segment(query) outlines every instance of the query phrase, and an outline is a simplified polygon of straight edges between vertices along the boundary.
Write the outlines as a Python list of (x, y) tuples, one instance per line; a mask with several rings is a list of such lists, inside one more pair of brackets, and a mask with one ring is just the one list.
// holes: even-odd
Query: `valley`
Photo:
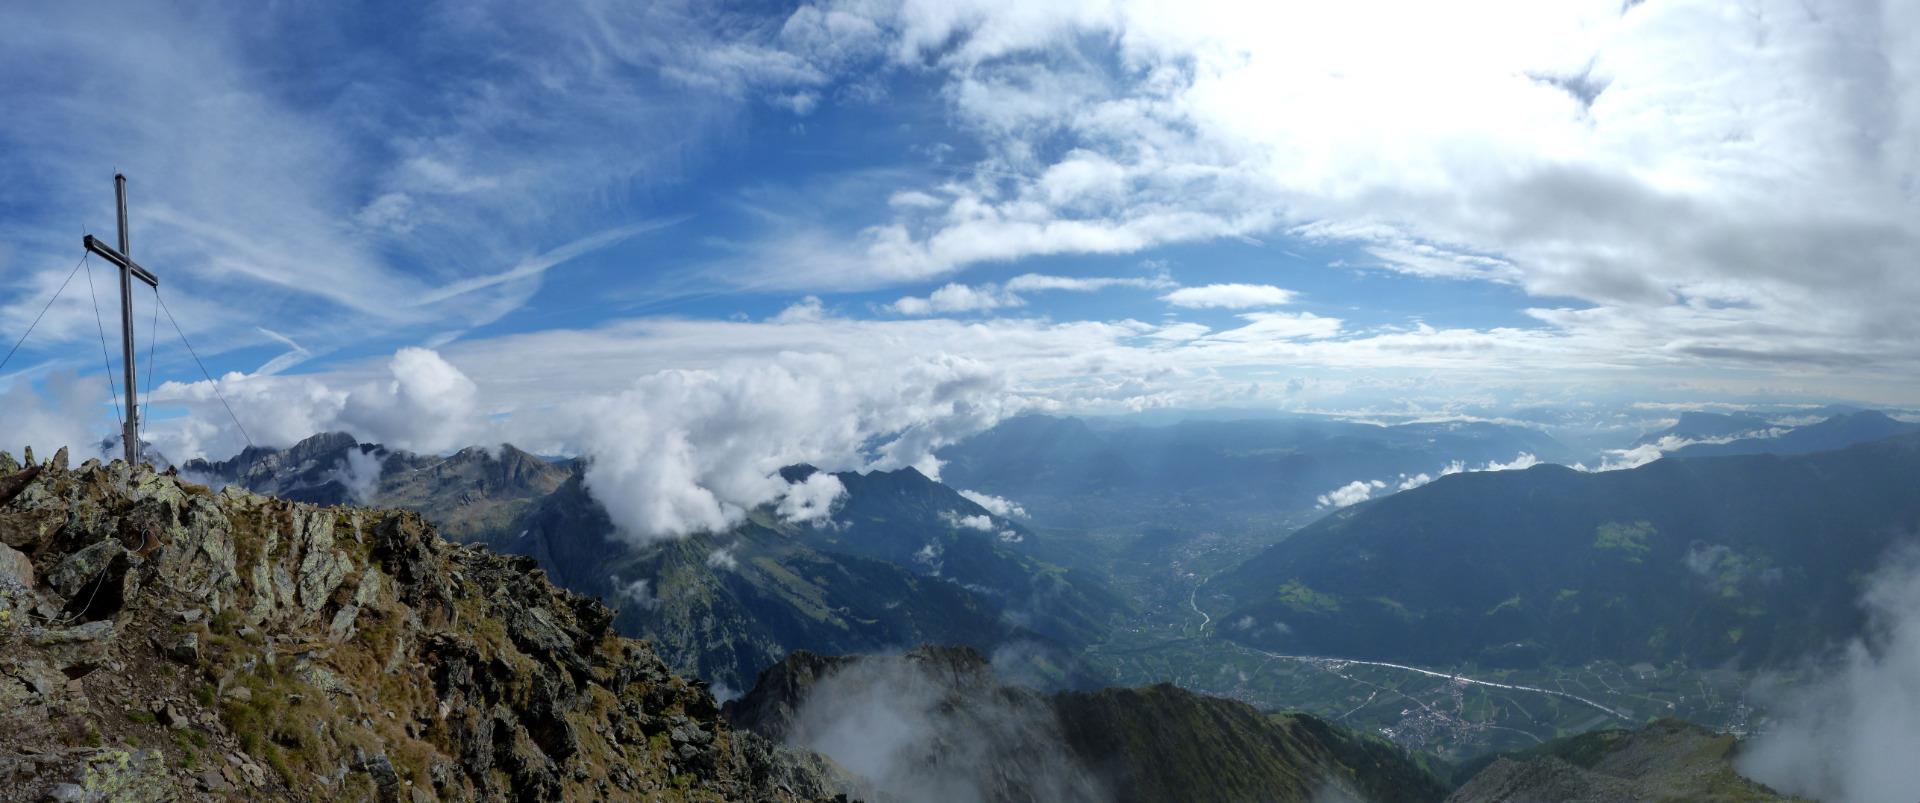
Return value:
[[(641, 544), (624, 539), (583, 480), (584, 463), (540, 460), (509, 446), (436, 457), (387, 450), (337, 434), (288, 449), (188, 467), (194, 475), (324, 503), (367, 497), (446, 521), (450, 536), (533, 557), (555, 581), (614, 606), (614, 628), (653, 641), (671, 668), (706, 680), (722, 702), (766, 686), (764, 672), (794, 653), (896, 655), (923, 643), (975, 648), (994, 676), (1039, 691), (1143, 688), (1163, 684), (1267, 712), (1299, 712), (1445, 766), (1467, 766), (1585, 734), (1677, 720), (1736, 737), (1764, 729), (1768, 713), (1752, 692), (1759, 681), (1792, 687), (1807, 667), (1779, 659), (1818, 644), (1828, 628), (1860, 628), (1852, 593), (1833, 578), (1867, 570), (1901, 520), (1920, 515), (1897, 476), (1920, 460), (1920, 441), (1898, 437), (1801, 455), (1781, 433), (1720, 443), (1761, 454), (1691, 459), (1597, 474), (1489, 458), (1478, 471), (1457, 467), (1347, 505), (1301, 495), (1257, 502), (1244, 491), (1279, 475), (1301, 488), (1300, 467), (1340, 463), (1376, 435), (1346, 426), (1250, 424), (1252, 432), (1198, 439), (1126, 433), (1127, 440), (1161, 440), (1174, 474), (1118, 458), (1100, 434), (1069, 421), (1014, 421), (1031, 451), (1021, 464), (1033, 492), (984, 474), (937, 481), (913, 471), (828, 473), (797, 465), (780, 474), (792, 486), (829, 481), (840, 491), (819, 519), (755, 509), (731, 530)], [(1565, 602), (1580, 594), (1611, 600), (1630, 587), (1695, 613), (1681, 622), (1747, 629), (1755, 637), (1739, 643), (1645, 639), (1653, 613), (1611, 601), (1590, 612)], [(1424, 426), (1400, 446), (1360, 448), (1374, 476), (1402, 477), (1439, 459), (1432, 445), (1457, 430)], [(1860, 544), (1810, 561), (1796, 526), (1821, 517)], [(1521, 447), (1560, 451), (1536, 432), (1505, 441), (1497, 427), (1464, 430), (1485, 456)], [(1760, 486), (1771, 500), (1733, 509), (1709, 503)], [(1533, 564), (1520, 573), (1488, 569), (1490, 550)], [(1187, 482), (1176, 505), (1146, 489)], [(1108, 484), (1087, 486), (1082, 462), (1099, 463)], [(1871, 512), (1821, 511), (1822, 499), (1838, 499)], [(1752, 424), (1695, 418), (1684, 423), (1707, 430)], [(1195, 469), (1263, 454), (1237, 470)], [(1178, 515), (1222, 494), (1208, 515)], [(1267, 449), (1216, 448), (1268, 439)]]

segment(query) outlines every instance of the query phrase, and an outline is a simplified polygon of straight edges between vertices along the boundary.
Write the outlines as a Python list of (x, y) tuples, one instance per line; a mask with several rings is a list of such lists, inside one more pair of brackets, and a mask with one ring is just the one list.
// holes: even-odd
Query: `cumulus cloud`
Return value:
[(1257, 307), (1286, 305), (1292, 302), (1295, 295), (1292, 291), (1269, 285), (1231, 283), (1179, 288), (1161, 297), (1174, 306), (1193, 308), (1218, 308), (1239, 309)]
[(1375, 491), (1386, 487), (1386, 483), (1379, 480), (1357, 480), (1327, 493), (1319, 495), (1316, 499), (1316, 506), (1323, 508), (1329, 507), (1342, 508), (1368, 500)]
[(162, 383), (149, 397), (154, 404), (185, 406), (196, 413), (195, 418), (155, 421), (150, 428), (152, 439), (177, 460), (203, 456), (223, 457), (242, 447), (241, 435), (228, 426), (228, 409), (258, 446), (287, 446), (319, 431), (345, 430), (366, 441), (432, 454), (491, 440), (475, 382), (433, 350), (412, 347), (399, 349), (384, 367), (385, 378), (342, 382), (306, 376), (291, 377), (233, 372), (212, 381)]
[(732, 546), (712, 550), (707, 557), (705, 562), (708, 567), (721, 570), (733, 571), (738, 569), (738, 561)]
[(777, 473), (784, 467), (807, 462), (827, 470), (917, 468), (937, 477), (938, 462), (932, 451), (994, 424), (1004, 413), (998, 380), (984, 364), (946, 357), (855, 364), (835, 355), (785, 353), (769, 360), (720, 366), (709, 370), (670, 370), (644, 376), (622, 393), (580, 400), (565, 407), (567, 414), (515, 425), (555, 438), (569, 450), (590, 455), (585, 483), (626, 535), (640, 541), (729, 528), (754, 507), (773, 502), (782, 517), (817, 523), (827, 521), (844, 490), (837, 478), (823, 471), (791, 486)]
[(1008, 499), (975, 491), (962, 489), (958, 491), (959, 494), (995, 515), (1003, 517), (1024, 518), (1028, 517), (1026, 510), (1019, 504)]
[(1848, 645), (1836, 666), (1804, 686), (1762, 687), (1756, 694), (1774, 711), (1738, 759), (1740, 771), (1781, 791), (1815, 799), (1852, 803), (1907, 800), (1920, 786), (1920, 726), (1920, 601), (1920, 554), (1908, 549), (1874, 575), (1861, 601), (1869, 616), (1869, 635)]
[(396, 352), (389, 366), (393, 379), (348, 392), (339, 415), (342, 425), (360, 437), (421, 452), (441, 452), (472, 444), (480, 411), (475, 383), (436, 352), (421, 348), (404, 348)]

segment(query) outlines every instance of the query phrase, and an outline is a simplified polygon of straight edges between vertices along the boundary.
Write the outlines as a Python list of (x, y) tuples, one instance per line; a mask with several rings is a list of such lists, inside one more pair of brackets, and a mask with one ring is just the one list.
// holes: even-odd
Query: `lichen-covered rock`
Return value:
[(294, 504), (230, 488), (217, 493), (148, 468), (92, 461), (70, 470), (59, 456), (39, 468), (0, 471), (0, 532), (25, 565), (0, 565), (0, 705), (9, 726), (0, 730), (0, 799), (166, 800), (173, 799), (413, 800), (809, 800), (835, 797), (853, 786), (828, 762), (731, 731), (702, 685), (674, 677), (647, 644), (618, 637), (603, 604), (556, 589), (527, 560), (449, 544), (411, 512)]

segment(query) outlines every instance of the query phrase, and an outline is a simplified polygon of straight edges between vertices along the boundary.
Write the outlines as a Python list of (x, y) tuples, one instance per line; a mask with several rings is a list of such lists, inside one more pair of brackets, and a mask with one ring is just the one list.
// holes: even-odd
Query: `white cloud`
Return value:
[[(981, 153), (964, 178), (940, 180), (934, 204), (897, 206), (890, 219), (861, 227), (831, 261), (837, 274), (921, 280), (977, 263), (1068, 253), (1127, 254), (1171, 243), (1278, 234), (1358, 248), (1371, 259), (1352, 264), (1426, 279), (1500, 281), (1563, 307), (1531, 311), (1545, 332), (1495, 329), (1458, 337), (1525, 348), (1542, 334), (1594, 346), (1603, 364), (1654, 367), (1694, 364), (1764, 372), (1778, 367), (1891, 376), (1920, 352), (1920, 325), (1905, 310), (1920, 291), (1920, 275), (1891, 270), (1920, 254), (1920, 123), (1886, 111), (1920, 104), (1920, 13), (1903, 4), (1865, 4), (1815, 13), (1789, 0), (1759, 0), (1749, 13), (1729, 16), (1713, 2), (1497, 2), (1471, 15), (1419, 3), (1361, 2), (1330, 6), (1116, 0), (1037, 7), (1008, 0), (973, 0), (951, 4), (823, 3), (871, 22), (869, 50), (943, 83), (948, 110)], [(1085, 58), (1088, 42), (1111, 42), (1111, 59)]]
[(1292, 303), (1295, 295), (1292, 291), (1269, 285), (1225, 283), (1181, 288), (1164, 295), (1162, 299), (1175, 306), (1193, 308), (1217, 308), (1240, 309), (1255, 307), (1278, 306)]
[(0, 416), (0, 449), (21, 458), (23, 447), (32, 446), (37, 456), (50, 457), (64, 445), (76, 461), (92, 457), (110, 456), (99, 444), (109, 436), (118, 445), (118, 424), (103, 378), (97, 376), (83, 377), (68, 371), (56, 371), (45, 376), (37, 389), (26, 378), (15, 375), (10, 386), (0, 392), (0, 408), (7, 412)]
[(1024, 306), (1025, 300), (993, 285), (971, 286), (949, 282), (926, 297), (903, 297), (892, 304), (890, 308), (898, 314), (915, 316), (935, 314), (977, 312), (1009, 307)]
[(992, 532), (997, 528), (989, 516), (976, 514), (963, 516), (953, 511), (941, 511), (940, 518), (947, 523), (950, 527), (972, 529), (987, 532)]
[[(872, 785), (879, 799), (944, 803), (974, 803), (993, 799), (1002, 791), (995, 778), (1013, 767), (1035, 800), (1085, 803), (1106, 798), (1105, 792), (1068, 749), (1053, 715), (1024, 696), (999, 694), (934, 662), (899, 656), (867, 656), (821, 677), (798, 703), (785, 739), (788, 744), (823, 754)], [(996, 655), (995, 659), (1015, 663), (1017, 657)]]
[(362, 387), (346, 394), (340, 414), (341, 425), (364, 438), (416, 451), (441, 452), (472, 444), (480, 411), (476, 384), (433, 350), (406, 347), (397, 352), (390, 363), (391, 381)]
[(651, 610), (658, 605), (659, 600), (650, 581), (646, 579), (639, 579), (623, 584), (616, 575), (610, 579), (615, 586), (617, 595), (622, 599), (645, 609)]
[(738, 567), (738, 562), (733, 546), (715, 549), (708, 554), (705, 563), (711, 568), (729, 571), (735, 571)]
[(1788, 794), (1847, 803), (1906, 800), (1920, 784), (1920, 764), (1912, 759), (1920, 753), (1920, 674), (1920, 561), (1910, 552), (1891, 561), (1873, 577), (1862, 600), (1870, 619), (1867, 637), (1849, 644), (1837, 665), (1803, 686), (1763, 687), (1756, 693), (1775, 712), (1737, 758), (1740, 771)]
[(1213, 342), (1256, 342), (1302, 338), (1314, 339), (1331, 338), (1341, 333), (1341, 319), (1318, 316), (1311, 313), (1259, 312), (1240, 314), (1241, 319), (1247, 321), (1246, 325), (1208, 335), (1203, 339)]
[(1047, 291), (1092, 292), (1112, 287), (1158, 288), (1170, 285), (1170, 280), (1164, 278), (1068, 277), (1029, 273), (1014, 277), (1003, 286), (994, 284), (969, 285), (954, 283), (946, 284), (925, 297), (904, 296), (888, 306), (890, 311), (907, 316), (922, 316), (938, 314), (980, 312), (1002, 308), (1026, 306), (1028, 300), (1020, 294)]
[(1423, 472), (1415, 475), (1401, 475), (1395, 490), (1403, 491), (1422, 486), (1438, 478), (1471, 471), (1476, 472), (1523, 470), (1543, 463), (1536, 456), (1528, 452), (1520, 452), (1513, 460), (1504, 462), (1492, 460), (1476, 468), (1470, 468), (1463, 460), (1453, 460), (1434, 473)]
[(787, 521), (817, 525), (829, 523), (837, 503), (846, 496), (846, 489), (838, 477), (828, 472), (816, 471), (801, 482), (789, 484), (782, 494), (775, 508), (776, 514)]
[(1171, 286), (1171, 280), (1164, 277), (1147, 278), (1097, 277), (1070, 277), (1029, 273), (1017, 276), (1007, 282), (1004, 288), (1014, 292), (1045, 291), (1093, 292), (1111, 287), (1128, 287), (1151, 289)]
[(334, 469), (330, 476), (344, 485), (354, 501), (360, 504), (371, 504), (377, 489), (383, 466), (381, 458), (371, 452), (364, 452), (357, 448), (348, 450), (344, 459)]
[[(1610, 471), (1636, 468), (1659, 459), (1666, 454), (1697, 444), (1721, 444), (1752, 438), (1773, 438), (1785, 433), (1790, 428), (1770, 428), (1757, 431), (1726, 436), (1694, 439), (1676, 435), (1665, 435), (1651, 442), (1625, 448), (1604, 450), (1601, 465), (1591, 470), (1600, 471)], [(1583, 464), (1574, 467), (1587, 470)]]
[(1317, 497), (1316, 502), (1318, 507), (1327, 507), (1342, 508), (1366, 501), (1371, 498), (1373, 491), (1387, 487), (1383, 481), (1375, 480), (1367, 481), (1357, 480), (1353, 482)]
[(938, 474), (931, 451), (996, 422), (1000, 416), (999, 380), (983, 365), (967, 360), (933, 356), (899, 361), (786, 352), (767, 360), (696, 370), (668, 370), (643, 376), (622, 392), (567, 403), (564, 415), (514, 422), (510, 428), (534, 439), (551, 438), (564, 450), (591, 455), (585, 483), (626, 535), (641, 540), (728, 529), (752, 507), (777, 502), (780, 515), (801, 521), (824, 522), (844, 489), (831, 474), (819, 473), (793, 486), (777, 475), (782, 467), (806, 462), (828, 470), (913, 467)]
[(959, 494), (995, 515), (1003, 517), (1028, 518), (1028, 514), (1022, 506), (1008, 499), (975, 491), (961, 489)]

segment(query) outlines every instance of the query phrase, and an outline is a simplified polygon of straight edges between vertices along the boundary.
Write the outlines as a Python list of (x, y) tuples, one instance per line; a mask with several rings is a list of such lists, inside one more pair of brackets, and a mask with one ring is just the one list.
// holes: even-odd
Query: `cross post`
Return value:
[(115, 174), (118, 227), (118, 250), (108, 246), (88, 234), (82, 242), (87, 250), (100, 255), (117, 266), (120, 272), (122, 335), (126, 408), (122, 431), (126, 459), (130, 466), (137, 464), (140, 458), (140, 443), (138, 433), (138, 409), (134, 336), (131, 295), (132, 281), (137, 279), (157, 289), (158, 280), (156, 276), (133, 261), (130, 257), (125, 175)]

